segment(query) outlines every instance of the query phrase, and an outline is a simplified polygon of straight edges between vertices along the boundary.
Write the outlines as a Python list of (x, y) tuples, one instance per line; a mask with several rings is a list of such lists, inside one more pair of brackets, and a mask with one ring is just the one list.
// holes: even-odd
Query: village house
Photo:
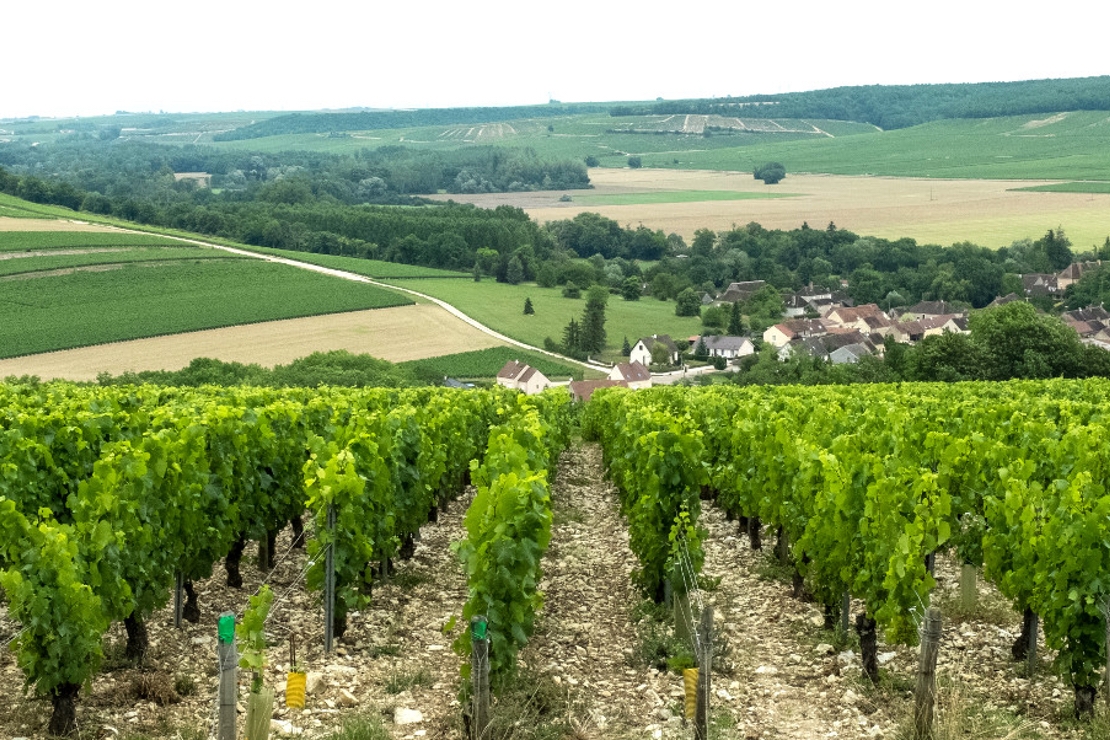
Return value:
[(1073, 263), (1056, 275), (1056, 283), (1058, 291), (1064, 291), (1067, 287), (1076, 282), (1081, 278), (1084, 273), (1101, 265), (1101, 260), (1078, 263)]
[(986, 308), (992, 308), (1016, 301), (1024, 300), (1015, 293), (1011, 292), (1005, 296), (995, 298)]
[(777, 348), (781, 348), (793, 340), (821, 336), (828, 333), (827, 323), (820, 319), (794, 319), (779, 323), (767, 329), (763, 335), (763, 341)]
[(1100, 306), (1092, 306), (1086, 308), (1065, 312), (1061, 317), (1064, 323), (1076, 330), (1080, 336), (1085, 338), (1094, 336), (1110, 327), (1110, 313)]
[(607, 377), (611, 380), (624, 381), (630, 389), (635, 390), (652, 387), (652, 380), (648, 367), (637, 361), (625, 363), (620, 363), (614, 366)]
[(763, 280), (755, 280), (751, 281), (733, 282), (726, 289), (717, 299), (719, 303), (729, 303), (744, 302), (748, 300), (761, 288), (767, 283)]
[(855, 307), (836, 307), (829, 311), (823, 318), (828, 322), (832, 322), (844, 327), (858, 330), (862, 332), (871, 332), (872, 329), (867, 320), (872, 318), (874, 323), (886, 327), (890, 323), (881, 309), (873, 303)]
[(919, 320), (933, 317), (959, 315), (967, 315), (966, 311), (952, 303), (944, 301), (923, 301), (906, 309), (902, 314), (903, 318), (909, 317), (915, 320)]
[(696, 350), (698, 341), (704, 340), (708, 357), (722, 357), (729, 361), (754, 354), (755, 350), (754, 344), (747, 337), (706, 335), (698, 338), (691, 344)]
[(653, 349), (657, 344), (665, 347), (670, 365), (677, 364), (679, 360), (679, 351), (675, 343), (670, 336), (666, 334), (640, 338), (632, 348), (629, 356), (630, 362), (638, 362), (649, 368), (653, 361)]
[(1021, 276), (1024, 291), (1027, 296), (1044, 296), (1053, 295), (1058, 292), (1058, 287), (1057, 276), (1053, 274), (1030, 273)]
[(514, 360), (507, 362), (499, 372), (496, 378), (498, 384), (507, 388), (518, 390), (528, 395), (536, 395), (551, 386), (551, 382), (539, 371), (526, 364)]
[(920, 323), (924, 331), (924, 336), (933, 336), (942, 334), (947, 332), (954, 333), (967, 333), (967, 317), (960, 315), (948, 315), (946, 316), (932, 316), (921, 319)]
[[(794, 356), (807, 356), (827, 361), (833, 361), (834, 352), (841, 362), (854, 362), (864, 354), (877, 354), (877, 347), (867, 336), (857, 330), (852, 330), (815, 337), (799, 338), (780, 348), (777, 354), (778, 358), (784, 361)], [(844, 352), (837, 352), (849, 347), (855, 348)]]
[(629, 387), (627, 383), (623, 380), (601, 379), (571, 381), (568, 386), (572, 399), (576, 402), (587, 402), (595, 391), (603, 388), (616, 387)]

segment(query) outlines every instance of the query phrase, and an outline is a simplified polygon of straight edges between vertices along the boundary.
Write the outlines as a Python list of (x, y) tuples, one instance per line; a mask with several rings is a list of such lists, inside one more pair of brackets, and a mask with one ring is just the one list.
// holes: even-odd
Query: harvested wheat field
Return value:
[(126, 371), (176, 370), (186, 367), (195, 357), (206, 357), (230, 362), (255, 363), (268, 367), (287, 363), (317, 351), (347, 350), (353, 353), (366, 353), (395, 363), (498, 346), (502, 343), (434, 305), (415, 305), (293, 319), (150, 338), (0, 360), (0, 377), (34, 375), (42, 379), (93, 380), (103, 371), (116, 375)]
[[(639, 225), (679, 234), (689, 242), (697, 229), (725, 230), (755, 221), (767, 228), (794, 229), (805, 223), (814, 228), (825, 228), (830, 222), (856, 233), (893, 239), (911, 237), (919, 243), (950, 244), (965, 241), (996, 249), (1023, 238), (1040, 238), (1047, 230), (1062, 227), (1077, 248), (1100, 244), (1110, 233), (1110, 194), (1020, 192), (1013, 189), (1045, 184), (1041, 181), (969, 180), (790, 174), (780, 183), (771, 187), (753, 179), (750, 173), (675, 170), (594, 168), (589, 171), (594, 190), (569, 192), (571, 202), (558, 202), (564, 192), (449, 196), (453, 199), (491, 208), (504, 203), (520, 207), (540, 222), (567, 219), (583, 211), (597, 212), (624, 225)], [(591, 205), (574, 201), (607, 194), (674, 192), (678, 201), (684, 191), (722, 191), (789, 194), (793, 196), (764, 199), (697, 201), (628, 205)]]

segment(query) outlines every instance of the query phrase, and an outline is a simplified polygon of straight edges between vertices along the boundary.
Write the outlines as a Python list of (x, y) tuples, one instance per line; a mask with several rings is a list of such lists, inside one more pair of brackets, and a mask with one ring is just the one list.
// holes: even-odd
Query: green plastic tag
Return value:
[(235, 632), (235, 615), (230, 612), (226, 612), (220, 615), (218, 622), (218, 639), (220, 643), (229, 644), (234, 642)]
[(487, 622), (485, 618), (478, 617), (471, 621), (472, 640), (485, 640), (487, 637)]

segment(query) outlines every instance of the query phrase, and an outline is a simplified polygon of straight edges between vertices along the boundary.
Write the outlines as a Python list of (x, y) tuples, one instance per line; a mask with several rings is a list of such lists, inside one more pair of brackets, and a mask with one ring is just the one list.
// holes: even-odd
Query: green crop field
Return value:
[(73, 212), (63, 207), (42, 205), (29, 202), (4, 193), (0, 193), (0, 217), (32, 219), (73, 218)]
[(138, 248), (81, 250), (77, 253), (39, 254), (13, 257), (12, 253), (0, 253), (0, 276), (23, 274), (52, 270), (90, 268), (103, 269), (109, 266), (137, 263), (152, 263), (181, 260), (223, 260), (240, 259), (229, 253), (196, 247), (192, 248)]
[[(559, 288), (541, 288), (533, 284), (509, 285), (487, 280), (477, 283), (469, 281), (421, 280), (389, 281), (443, 300), (484, 324), (512, 338), (542, 348), (546, 336), (561, 342), (564, 329), (571, 319), (580, 319), (585, 305), (584, 299), (563, 298)], [(610, 296), (606, 311), (606, 328), (609, 348), (617, 352), (626, 336), (633, 344), (639, 337), (655, 334), (668, 334), (678, 340), (700, 333), (701, 325), (699, 318), (674, 316), (675, 302), (645, 297), (637, 301), (626, 301), (618, 296)], [(523, 315), (524, 298), (530, 298), (535, 311), (534, 315)]]
[(601, 372), (589, 370), (581, 366), (564, 363), (546, 355), (517, 348), (500, 346), (481, 350), (401, 363), (427, 374), (466, 380), (494, 378), (506, 363), (513, 360), (521, 361), (535, 368), (552, 380), (560, 380), (568, 378), (601, 377)]
[[(731, 152), (713, 151), (688, 152), (681, 166), (685, 168), (745, 171), (763, 161), (780, 161), (786, 165), (787, 171), (855, 175), (870, 174), (888, 176), (993, 179), (1110, 179), (1110, 119), (1106, 112), (1077, 112), (1044, 119), (1028, 116), (964, 120), (946, 120), (894, 131), (866, 135), (778, 143), (771, 141)], [(675, 167), (667, 157), (643, 156), (644, 167)]]
[(105, 272), (77, 272), (47, 277), (5, 277), (0, 294), (0, 356), (7, 357), (130, 339), (272, 320), (409, 304), (411, 300), (396, 293), (351, 281), (346, 281), (287, 266), (251, 259), (236, 260), (159, 262), (153, 265), (132, 265)]
[(78, 231), (0, 231), (0, 252), (8, 251), (129, 247), (157, 247), (186, 248), (190, 246), (180, 240), (151, 234)]
[(350, 257), (258, 247), (239, 247), (252, 252), (281, 257), (334, 269), (341, 270), (379, 280), (425, 278), (472, 279), (471, 274), (420, 266)]

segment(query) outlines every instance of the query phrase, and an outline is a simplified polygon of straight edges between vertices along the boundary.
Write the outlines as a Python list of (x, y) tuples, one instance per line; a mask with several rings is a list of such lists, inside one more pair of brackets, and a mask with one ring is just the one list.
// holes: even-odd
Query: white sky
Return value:
[(378, 107), (433, 107), (538, 104), (553, 98), (566, 102), (726, 96), (810, 90), (845, 85), (998, 81), (1091, 76), (1110, 73), (1106, 36), (1110, 5), (1098, 0), (1019, 3), (993, 0), (938, 0), (914, 3), (865, 0), (637, 0), (462, 1), (426, 0), (312, 0), (298, 3), (249, 0), (188, 0), (173, 3), (148, 0), (54, 0), (45, 3), (7, 2), (0, 4), (0, 117), (103, 115), (119, 110), (180, 112)]

